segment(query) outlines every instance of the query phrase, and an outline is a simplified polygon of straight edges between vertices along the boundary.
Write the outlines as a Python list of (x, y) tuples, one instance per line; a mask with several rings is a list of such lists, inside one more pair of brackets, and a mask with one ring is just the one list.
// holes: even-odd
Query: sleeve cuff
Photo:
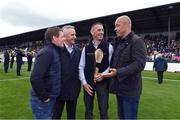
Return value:
[(124, 76), (126, 71), (125, 68), (120, 68), (122, 69), (117, 69), (117, 76), (120, 76), (118, 75), (123, 76)]
[(83, 85), (87, 84), (86, 80), (83, 80), (82, 82), (82, 86)]

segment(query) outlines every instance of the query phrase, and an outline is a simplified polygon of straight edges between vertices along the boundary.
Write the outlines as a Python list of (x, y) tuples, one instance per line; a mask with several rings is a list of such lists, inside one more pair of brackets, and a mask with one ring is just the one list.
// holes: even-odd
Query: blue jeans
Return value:
[(117, 99), (118, 111), (118, 115), (119, 119), (137, 119), (138, 111), (138, 107), (140, 96), (131, 97), (129, 96), (118, 96), (117, 94)]
[(34, 115), (34, 119), (51, 119), (52, 117), (52, 110), (55, 103), (55, 99), (53, 98), (54, 99), (50, 98), (52, 99), (48, 102), (47, 103), (40, 100), (37, 96), (33, 95), (31, 95), (30, 100), (31, 108)]

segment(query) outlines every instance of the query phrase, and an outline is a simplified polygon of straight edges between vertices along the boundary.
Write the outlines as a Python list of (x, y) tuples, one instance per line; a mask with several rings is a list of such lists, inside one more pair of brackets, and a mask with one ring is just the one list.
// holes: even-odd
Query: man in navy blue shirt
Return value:
[(8, 72), (9, 64), (10, 57), (9, 52), (8, 50), (5, 50), (4, 55), (4, 70), (6, 74)]
[(33, 61), (32, 62), (33, 56), (32, 50), (31, 52), (30, 50), (27, 54), (27, 59), (28, 67), (27, 71), (29, 71), (30, 73), (32, 65)]
[(31, 90), (31, 94), (30, 101), (33, 114), (35, 119), (51, 119), (52, 115), (52, 109), (54, 105), (57, 96), (59, 96), (61, 84), (61, 76), (60, 51), (60, 47), (63, 47), (64, 35), (61, 29), (57, 27), (53, 27), (48, 29), (47, 29), (45, 33), (45, 39), (47, 43), (47, 45), (39, 51), (35, 61), (34, 68), (31, 75), (30, 80), (32, 88)]
[(25, 56), (24, 52), (22, 48), (18, 48), (17, 50), (16, 48), (16, 60), (17, 66), (16, 70), (17, 76), (21, 76), (21, 69), (23, 62), (23, 57)]
[(163, 81), (163, 75), (164, 71), (166, 71), (168, 67), (168, 65), (166, 60), (162, 54), (158, 54), (160, 55), (155, 59), (153, 67), (157, 72), (158, 79), (158, 83), (161, 84)]

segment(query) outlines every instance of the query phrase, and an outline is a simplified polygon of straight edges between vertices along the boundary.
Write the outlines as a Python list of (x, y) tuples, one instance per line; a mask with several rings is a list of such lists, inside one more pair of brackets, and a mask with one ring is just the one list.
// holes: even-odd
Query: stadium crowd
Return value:
[[(161, 54), (165, 57), (168, 62), (180, 62), (180, 34), (178, 31), (175, 36), (173, 40), (172, 38), (168, 47), (168, 35), (158, 34), (157, 35), (147, 34), (144, 35), (144, 39), (147, 49), (147, 61), (153, 61)], [(33, 56), (37, 55), (36, 54), (44, 45), (42, 41), (38, 41), (40, 42), (37, 42), (25, 44), (19, 45), (21, 46), (17, 48), (21, 48), (22, 51), (27, 55), (28, 52), (32, 52)], [(4, 47), (0, 48), (1, 59), (0, 61), (5, 61), (3, 60), (4, 56), (2, 54), (7, 50), (9, 51), (10, 57), (11, 59), (11, 55), (14, 54), (16, 48), (15, 46), (8, 47), (10, 48)], [(80, 42), (77, 40), (79, 42), (75, 44), (81, 51), (84, 46), (86, 46), (87, 40), (85, 40)], [(13, 48), (14, 47), (14, 50)]]
[[(168, 62), (180, 62), (180, 34), (179, 32), (175, 32), (177, 33), (171, 39), (168, 44), (168, 35), (166, 34), (145, 34), (141, 35), (145, 42), (147, 50), (147, 61), (154, 61), (158, 56), (163, 55)], [(5, 69), (6, 67), (5, 72), (8, 72), (8, 67), (12, 68), (13, 66), (14, 61), (16, 61), (19, 49), (23, 53), (22, 56), (22, 63), (27, 62), (28, 64), (28, 59), (32, 59), (35, 58), (35, 57), (38, 52), (44, 45), (43, 41), (37, 41), (35, 42), (29, 42), (18, 45), (18, 49), (16, 44), (8, 47), (1, 47), (0, 50), (0, 61), (3, 62), (6, 60)], [(77, 39), (76, 46), (81, 50), (88, 42), (88, 40), (82, 40), (78, 41)], [(29, 66), (28, 71), (31, 71), (31, 61)], [(88, 37), (85, 38), (88, 39)], [(19, 74), (21, 73), (16, 73)], [(6, 59), (5, 57), (6, 55)]]
[(147, 60), (150, 61), (154, 61), (154, 59), (158, 57), (161, 54), (165, 57), (168, 62), (180, 62), (180, 38), (178, 32), (177, 33), (175, 39), (170, 40), (169, 43), (169, 47), (168, 44), (168, 37), (169, 36), (160, 34), (158, 35), (152, 35), (148, 34), (144, 36), (144, 40), (146, 44), (147, 50)]

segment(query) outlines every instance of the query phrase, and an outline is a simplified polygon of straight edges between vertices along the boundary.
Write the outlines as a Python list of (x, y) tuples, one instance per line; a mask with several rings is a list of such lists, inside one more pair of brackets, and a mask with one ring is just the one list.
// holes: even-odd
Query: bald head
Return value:
[(131, 32), (131, 20), (127, 15), (123, 15), (123, 16), (118, 17), (115, 22), (115, 29), (117, 36), (124, 38), (125, 37)]
[(124, 22), (122, 23), (127, 24), (131, 26), (131, 19), (126, 15), (125, 15), (118, 17), (116, 20), (116, 22)]

